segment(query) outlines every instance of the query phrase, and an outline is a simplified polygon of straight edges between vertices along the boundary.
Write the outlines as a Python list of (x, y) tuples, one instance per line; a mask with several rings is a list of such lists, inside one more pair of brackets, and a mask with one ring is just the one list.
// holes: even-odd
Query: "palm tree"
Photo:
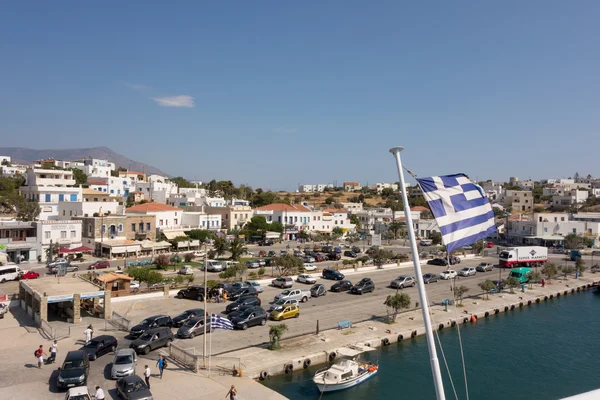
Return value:
[(229, 245), (229, 250), (231, 253), (231, 259), (235, 260), (239, 260), (239, 259), (243, 253), (247, 251), (247, 249), (244, 245), (244, 244), (240, 239), (236, 237), (237, 238), (233, 239)]
[(218, 257), (223, 254), (227, 251), (229, 246), (226, 239), (221, 237), (216, 237), (214, 240), (214, 249), (217, 256)]

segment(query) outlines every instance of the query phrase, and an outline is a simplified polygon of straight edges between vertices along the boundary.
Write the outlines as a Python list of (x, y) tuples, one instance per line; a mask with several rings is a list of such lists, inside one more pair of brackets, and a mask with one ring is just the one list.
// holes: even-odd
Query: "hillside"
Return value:
[(159, 169), (147, 164), (133, 160), (106, 147), (81, 148), (67, 149), (49, 149), (43, 150), (14, 147), (0, 147), (0, 155), (5, 156), (10, 156), (14, 163), (22, 163), (27, 164), (37, 160), (51, 158), (58, 160), (66, 160), (70, 161), (87, 158), (106, 159), (116, 164), (116, 166), (140, 172), (160, 174), (161, 175), (169, 175)]
[[(343, 192), (318, 193), (317, 192), (318, 196), (316, 196), (312, 193), (301, 193), (289, 192), (291, 193), (280, 192), (279, 195), (282, 198), (289, 196), (294, 199), (300, 197), (304, 201), (308, 201), (312, 205), (321, 205), (326, 206), (325, 201), (330, 196), (334, 198), (336, 202), (344, 203), (345, 202), (350, 202), (349, 198), (356, 197), (361, 193)], [(371, 206), (375, 206), (379, 203), (386, 203), (380, 196), (374, 196), (371, 198), (365, 198), (365, 203)]]

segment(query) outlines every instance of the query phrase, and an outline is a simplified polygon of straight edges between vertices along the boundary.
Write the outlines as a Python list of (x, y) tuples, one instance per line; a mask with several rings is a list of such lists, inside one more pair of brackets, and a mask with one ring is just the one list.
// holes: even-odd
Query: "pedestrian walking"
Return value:
[(88, 343), (92, 340), (93, 334), (93, 330), (91, 326), (92, 325), (89, 325), (84, 332), (86, 339), (86, 343)]
[(541, 283), (543, 289), (545, 286), (545, 280), (543, 277)]
[(167, 366), (167, 362), (164, 356), (160, 356), (160, 357), (157, 362), (157, 366), (159, 370), (159, 374), (161, 380), (162, 379), (164, 370)]
[(149, 390), (150, 388), (150, 379), (151, 373), (150, 369), (148, 365), (145, 365), (144, 376), (146, 384), (148, 388)]
[(55, 341), (51, 344), (50, 351), (52, 360), (53, 362), (56, 358), (57, 352), (57, 340), (53, 340)]
[(221, 299), (223, 295), (223, 288), (221, 287), (220, 286), (217, 290), (217, 303), (220, 303), (221, 301)]
[(228, 395), (230, 399), (231, 400), (237, 400), (237, 390), (234, 385), (232, 385), (229, 392), (225, 395), (225, 399)]
[(105, 400), (105, 395), (103, 389), (100, 388), (100, 386), (96, 386), (95, 399), (96, 400)]
[(43, 345), (40, 345), (38, 349), (34, 352), (34, 354), (37, 360), (39, 370), (40, 368), (41, 370), (43, 363), (44, 365), (44, 357), (46, 354), (43, 349)]

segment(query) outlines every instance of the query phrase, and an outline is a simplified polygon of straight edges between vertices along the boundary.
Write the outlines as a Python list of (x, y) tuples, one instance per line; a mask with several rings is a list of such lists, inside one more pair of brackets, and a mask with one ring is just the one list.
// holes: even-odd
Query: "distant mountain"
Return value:
[(10, 156), (14, 163), (22, 163), (27, 164), (36, 160), (52, 158), (52, 159), (69, 161), (80, 160), (86, 158), (106, 159), (115, 163), (117, 167), (120, 167), (138, 172), (144, 172), (147, 174), (158, 174), (168, 176), (169, 175), (158, 169), (150, 165), (133, 160), (113, 151), (106, 147), (81, 148), (69, 149), (52, 149), (42, 150), (14, 147), (0, 147), (0, 156)]

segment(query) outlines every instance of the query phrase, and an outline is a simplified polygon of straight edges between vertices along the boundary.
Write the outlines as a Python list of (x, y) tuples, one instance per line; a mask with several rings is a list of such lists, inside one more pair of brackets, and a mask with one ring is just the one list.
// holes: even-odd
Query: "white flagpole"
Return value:
[[(212, 326), (212, 322), (211, 325), (210, 330), (209, 347), (209, 351), (208, 370), (208, 376), (210, 376), (211, 368), (212, 347), (212, 333), (213, 329)], [(212, 321), (212, 315), (211, 317), (211, 323)]]
[(414, 270), (422, 309), (430, 360), (437, 400), (445, 400), (445, 396), (442, 377), (435, 343), (433, 333), (428, 302), (421, 270), (420, 261), (412, 221), (410, 209), (402, 167), (400, 152), (404, 149), (401, 145), (388, 150), (395, 156), (400, 182), (400, 188), (404, 207), (405, 217), (411, 250), (413, 255)]

